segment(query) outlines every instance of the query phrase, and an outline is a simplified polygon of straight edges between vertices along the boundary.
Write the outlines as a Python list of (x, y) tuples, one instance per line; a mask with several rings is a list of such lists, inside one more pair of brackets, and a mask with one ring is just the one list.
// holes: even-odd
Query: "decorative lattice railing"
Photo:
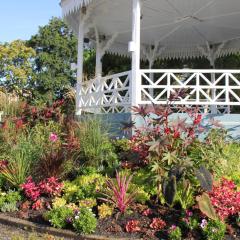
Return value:
[(215, 113), (219, 112), (222, 113), (230, 112), (230, 106), (235, 106), (240, 105), (240, 70), (188, 70), (184, 69), (182, 70), (140, 70), (141, 74), (141, 98), (138, 104), (166, 104), (170, 96), (180, 91), (180, 90), (186, 92), (179, 100), (174, 102), (174, 105), (197, 106), (208, 112), (214, 108), (216, 109)]
[(80, 98), (80, 102), (81, 110), (83, 111), (95, 113), (120, 113), (129, 111), (130, 103), (130, 98), (129, 91), (131, 72), (125, 72), (118, 74), (116, 74), (98, 79), (94, 79), (90, 81), (83, 83), (81, 87)]
[[(200, 111), (219, 113), (230, 113), (230, 107), (240, 106), (240, 70), (190, 70), (184, 69), (182, 70), (140, 70), (137, 85), (132, 91), (137, 91), (141, 92), (137, 101), (138, 105), (155, 104), (159, 104), (166, 105), (170, 96), (180, 91), (186, 93), (180, 99), (174, 102), (175, 107), (181, 105), (188, 106), (199, 106)], [(88, 81), (82, 84), (80, 95), (80, 106), (82, 111), (97, 113), (117, 113), (128, 112), (132, 104), (131, 93), (131, 71)]]

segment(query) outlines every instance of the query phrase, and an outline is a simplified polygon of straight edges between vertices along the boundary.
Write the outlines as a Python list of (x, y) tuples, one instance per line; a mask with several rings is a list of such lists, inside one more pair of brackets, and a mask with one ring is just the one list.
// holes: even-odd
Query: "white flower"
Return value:
[(78, 218), (79, 220), (79, 216), (75, 216), (76, 221)]

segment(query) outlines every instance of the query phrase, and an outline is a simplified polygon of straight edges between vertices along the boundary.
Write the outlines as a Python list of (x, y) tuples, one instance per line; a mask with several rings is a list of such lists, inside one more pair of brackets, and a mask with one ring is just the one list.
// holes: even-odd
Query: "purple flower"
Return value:
[(69, 224), (72, 224), (73, 221), (71, 217), (67, 217), (69, 218), (66, 218), (66, 222)]
[(202, 219), (202, 221), (200, 225), (200, 226), (203, 230), (207, 225), (207, 223), (208, 223), (206, 219)]
[(79, 214), (80, 213), (79, 210), (75, 210), (74, 213), (75, 216)]
[(193, 216), (193, 212), (189, 210), (186, 210), (186, 213), (187, 217), (192, 217)]
[(58, 135), (55, 133), (51, 133), (49, 137), (49, 140), (52, 142), (56, 142), (58, 139)]
[(169, 230), (168, 232), (171, 233), (171, 232), (176, 230), (177, 226), (176, 225), (172, 225)]

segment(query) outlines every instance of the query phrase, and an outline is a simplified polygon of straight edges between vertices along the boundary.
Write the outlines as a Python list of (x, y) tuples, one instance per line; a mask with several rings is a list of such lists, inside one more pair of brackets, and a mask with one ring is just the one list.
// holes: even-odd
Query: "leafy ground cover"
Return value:
[[(106, 132), (107, 127), (97, 119), (90, 118), (78, 123), (66, 113), (69, 105), (68, 101), (63, 99), (41, 107), (31, 106), (25, 103), (16, 111), (5, 117), (0, 130), (0, 211), (8, 215), (59, 228), (70, 229), (80, 234), (94, 234), (133, 238), (164, 239), (178, 240), (183, 239), (200, 239), (219, 240), (227, 238), (240, 238), (240, 165), (239, 160), (240, 156), (239, 143), (229, 138), (219, 122), (213, 119), (203, 126), (202, 117), (197, 108), (186, 108), (180, 109), (188, 114), (190, 121), (181, 117), (174, 119), (170, 117), (173, 112), (171, 108), (172, 103), (183, 93), (179, 94), (171, 97), (167, 106), (144, 106), (132, 108), (134, 112), (142, 117), (146, 123), (144, 127), (137, 129), (132, 122), (123, 124), (123, 129), (127, 131), (134, 130), (135, 133), (131, 139), (111, 139)], [(205, 138), (198, 138), (203, 134)]]

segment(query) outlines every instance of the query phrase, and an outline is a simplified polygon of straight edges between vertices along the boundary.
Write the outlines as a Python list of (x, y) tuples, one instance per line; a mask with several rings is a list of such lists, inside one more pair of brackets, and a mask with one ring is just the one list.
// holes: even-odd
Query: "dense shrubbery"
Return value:
[[(239, 186), (239, 143), (230, 140), (218, 122), (213, 120), (202, 126), (202, 115), (198, 114), (198, 109), (184, 109), (189, 116), (188, 120), (178, 118), (174, 119), (170, 105), (165, 107), (152, 106), (134, 108), (135, 112), (143, 117), (146, 124), (143, 129), (135, 129), (135, 134), (130, 140), (124, 139), (116, 140), (110, 139), (106, 132), (106, 127), (97, 119), (86, 120), (78, 123), (64, 114), (65, 101), (61, 100), (50, 105), (39, 108), (25, 105), (15, 115), (6, 117), (0, 130), (1, 143), (0, 148), (0, 181), (2, 190), (0, 197), (0, 211), (5, 212), (17, 211), (20, 217), (30, 219), (32, 211), (38, 212), (53, 226), (59, 228), (70, 228), (82, 234), (88, 234), (95, 231), (99, 222), (98, 229), (102, 227), (110, 221), (111, 223), (105, 231), (113, 232), (124, 231), (128, 233), (151, 238), (157, 237), (176, 240), (190, 237), (197, 234), (206, 239), (222, 239), (226, 231), (226, 224), (234, 226), (239, 224), (240, 201)], [(205, 140), (199, 140), (200, 134), (206, 134)], [(212, 131), (206, 132), (210, 126)], [(218, 230), (218, 234), (211, 233)], [(232, 230), (231, 234), (237, 234)]]

